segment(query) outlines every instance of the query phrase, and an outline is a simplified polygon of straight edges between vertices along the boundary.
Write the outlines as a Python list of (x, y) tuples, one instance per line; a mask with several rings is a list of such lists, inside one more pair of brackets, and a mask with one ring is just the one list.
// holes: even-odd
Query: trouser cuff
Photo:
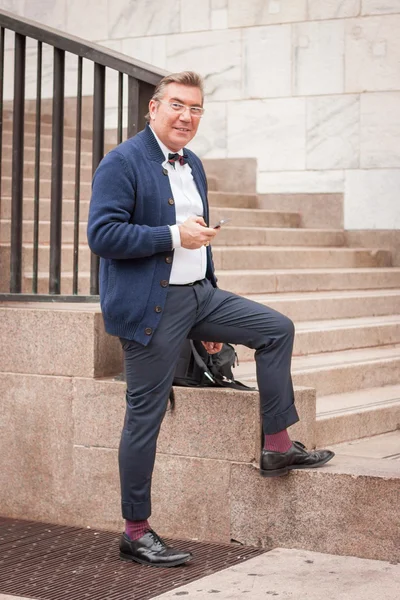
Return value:
[(300, 420), (294, 403), (283, 412), (273, 416), (263, 416), (263, 431), (265, 435), (275, 434), (289, 427)]
[(150, 500), (142, 503), (132, 503), (122, 502), (122, 517), (127, 520), (132, 521), (139, 521), (146, 520), (150, 517), (151, 513), (151, 504)]

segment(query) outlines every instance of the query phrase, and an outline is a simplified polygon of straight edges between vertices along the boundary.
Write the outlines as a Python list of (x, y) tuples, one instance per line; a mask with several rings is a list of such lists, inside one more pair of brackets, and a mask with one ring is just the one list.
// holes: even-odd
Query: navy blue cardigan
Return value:
[[(133, 340), (145, 345), (149, 343), (161, 319), (167, 295), (173, 256), (171, 234), (168, 225), (176, 224), (175, 205), (168, 200), (173, 197), (167, 173), (162, 166), (165, 158), (148, 124), (143, 131), (119, 145), (103, 158), (94, 175), (88, 222), (88, 243), (93, 252), (100, 256), (100, 300), (106, 330), (109, 334)], [(189, 164), (203, 203), (205, 222), (209, 219), (206, 176), (201, 162), (194, 153), (185, 148)], [(207, 278), (216, 286), (211, 249), (207, 247)]]

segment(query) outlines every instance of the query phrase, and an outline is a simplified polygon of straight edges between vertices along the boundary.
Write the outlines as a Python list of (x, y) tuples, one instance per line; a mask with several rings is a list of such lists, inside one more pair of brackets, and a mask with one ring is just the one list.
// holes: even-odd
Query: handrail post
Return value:
[[(104, 155), (104, 139), (105, 117), (105, 66), (96, 63), (94, 70), (94, 87), (93, 110), (93, 134), (92, 157), (92, 169), (93, 175)], [(97, 295), (99, 292), (99, 257), (93, 253), (91, 255), (90, 280), (90, 295)]]
[(10, 284), (10, 293), (21, 293), (22, 281), (22, 237), (23, 215), (23, 190), (24, 124), (25, 80), (26, 42), (25, 36), (17, 33), (15, 36), (15, 57), (14, 80), (13, 129), (12, 170), (12, 203), (11, 226), (11, 256), (10, 269), (11, 273)]
[(53, 104), (52, 131), (52, 155), (51, 178), (51, 213), (50, 236), (50, 257), (49, 294), (60, 294), (61, 288), (61, 253), (62, 231), (62, 204), (63, 182), (63, 144), (64, 122), (64, 90), (65, 68), (65, 52), (57, 48), (54, 48)]
[(128, 104), (127, 127), (127, 134), (128, 138), (132, 137), (139, 131), (138, 127), (139, 115), (139, 105), (140, 83), (138, 80), (131, 76), (128, 76)]

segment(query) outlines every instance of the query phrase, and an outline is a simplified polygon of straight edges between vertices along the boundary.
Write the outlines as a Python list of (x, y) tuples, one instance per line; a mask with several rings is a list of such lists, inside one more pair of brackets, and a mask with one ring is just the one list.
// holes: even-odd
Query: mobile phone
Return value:
[(221, 219), (213, 228), (216, 229), (220, 228), (221, 226), (226, 224), (230, 222), (232, 220), (229, 218), (225, 219)]

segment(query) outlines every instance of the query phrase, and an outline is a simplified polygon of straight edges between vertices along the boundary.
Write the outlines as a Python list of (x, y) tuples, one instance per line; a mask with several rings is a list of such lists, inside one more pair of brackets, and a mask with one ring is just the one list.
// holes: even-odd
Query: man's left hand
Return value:
[(217, 342), (201, 342), (209, 354), (214, 354), (222, 350), (223, 343)]

